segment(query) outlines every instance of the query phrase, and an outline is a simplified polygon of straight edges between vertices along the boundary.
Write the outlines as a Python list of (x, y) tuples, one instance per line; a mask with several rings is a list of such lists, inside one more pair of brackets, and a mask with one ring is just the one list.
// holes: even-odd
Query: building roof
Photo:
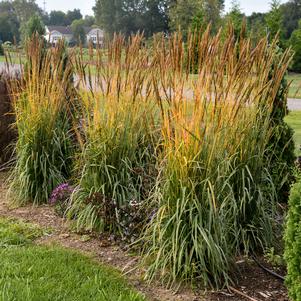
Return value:
[[(63, 35), (72, 35), (73, 33), (71, 26), (47, 26), (47, 27), (50, 33), (51, 32), (56, 31), (62, 34)], [(90, 27), (84, 26), (85, 33), (86, 35), (90, 33), (93, 30), (101, 30), (100, 28), (96, 27)]]
[(56, 31), (62, 34), (67, 35), (72, 35), (72, 30), (70, 26), (47, 26), (49, 31), (49, 32)]

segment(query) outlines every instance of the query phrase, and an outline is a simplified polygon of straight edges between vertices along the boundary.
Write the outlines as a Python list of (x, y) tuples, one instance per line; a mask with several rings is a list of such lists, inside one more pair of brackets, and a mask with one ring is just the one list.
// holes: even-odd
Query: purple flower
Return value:
[(62, 183), (64, 184), (61, 184), (54, 189), (50, 197), (49, 202), (51, 205), (55, 205), (59, 204), (64, 203), (68, 200), (74, 189), (74, 188), (67, 183)]

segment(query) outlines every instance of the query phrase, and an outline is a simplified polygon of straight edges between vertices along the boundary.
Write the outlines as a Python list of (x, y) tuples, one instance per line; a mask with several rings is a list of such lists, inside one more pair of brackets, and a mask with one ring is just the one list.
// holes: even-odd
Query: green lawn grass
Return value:
[[(0, 248), (11, 246), (19, 246), (26, 245), (30, 243), (35, 239), (43, 235), (44, 231), (35, 225), (34, 225), (11, 219), (0, 218)], [(1, 274), (1, 269), (0, 272)]]
[(294, 73), (290, 73), (287, 77), (288, 82), (291, 83), (290, 86), (288, 97), (291, 98), (301, 98), (301, 74)]
[(119, 273), (108, 267), (99, 264), (92, 259), (77, 252), (69, 250), (56, 246), (39, 246), (35, 245), (30, 241), (43, 233), (37, 227), (12, 220), (0, 219), (0, 301), (110, 301), (141, 301), (146, 299), (129, 287)]
[(301, 156), (300, 145), (301, 147), (301, 111), (293, 111), (289, 113), (289, 114), (285, 119), (288, 124), (293, 128), (295, 132), (294, 137), (296, 148), (296, 154), (299, 156)]
[[(15, 64), (20, 64), (20, 59), (21, 57), (21, 62), (23, 63), (25, 59), (25, 57), (23, 56), (20, 57), (20, 55), (13, 52), (10, 55), (10, 63)], [(0, 62), (6, 62), (6, 60), (5, 56), (1, 56), (0, 54)]]

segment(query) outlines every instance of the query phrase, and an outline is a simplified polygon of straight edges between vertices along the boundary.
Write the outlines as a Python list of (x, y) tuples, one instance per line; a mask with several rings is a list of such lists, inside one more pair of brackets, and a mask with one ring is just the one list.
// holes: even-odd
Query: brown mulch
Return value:
[[(71, 230), (70, 223), (64, 219), (57, 216), (54, 212), (53, 208), (47, 205), (43, 205), (38, 207), (26, 206), (19, 208), (10, 208), (6, 197), (7, 189), (5, 186), (4, 181), (6, 174), (0, 173), (0, 217), (5, 217), (18, 218), (28, 222), (34, 223), (45, 228), (51, 228), (51, 233), (41, 238), (36, 242), (39, 244), (57, 244), (83, 252), (92, 256), (100, 262), (111, 265), (124, 273), (130, 283), (139, 291), (145, 294), (150, 300), (167, 301), (199, 301), (203, 300), (210, 301), (243, 301), (254, 300), (261, 301), (265, 300), (274, 301), (288, 301), (287, 291), (282, 281), (269, 274), (256, 265), (255, 262), (247, 259), (242, 259), (237, 262), (238, 270), (236, 277), (237, 281), (233, 286), (233, 291), (226, 290), (215, 292), (193, 292), (192, 290), (182, 288), (175, 292), (166, 289), (157, 283), (149, 285), (143, 280), (143, 268), (136, 268), (140, 257), (131, 255), (119, 245), (105, 237), (92, 237), (85, 235), (78, 234)], [(285, 272), (279, 270), (279, 274)]]

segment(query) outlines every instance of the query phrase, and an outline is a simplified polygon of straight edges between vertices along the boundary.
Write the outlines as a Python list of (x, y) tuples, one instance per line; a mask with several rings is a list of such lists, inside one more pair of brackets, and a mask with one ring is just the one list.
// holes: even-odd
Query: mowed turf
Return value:
[(65, 249), (57, 246), (47, 247), (34, 245), (31, 240), (41, 233), (37, 227), (12, 220), (0, 219), (0, 301), (90, 301), (141, 301), (146, 299), (136, 292), (126, 284), (126, 281), (114, 270), (108, 267), (100, 265), (92, 259), (77, 252)]
[(286, 78), (287, 78), (288, 82), (290, 85), (288, 97), (291, 98), (301, 98), (301, 74), (299, 73), (289, 73)]
[(301, 149), (300, 151), (301, 143), (301, 111), (291, 111), (288, 116), (286, 116), (285, 120), (294, 130), (294, 137), (296, 149), (296, 154), (297, 156), (301, 156)]

